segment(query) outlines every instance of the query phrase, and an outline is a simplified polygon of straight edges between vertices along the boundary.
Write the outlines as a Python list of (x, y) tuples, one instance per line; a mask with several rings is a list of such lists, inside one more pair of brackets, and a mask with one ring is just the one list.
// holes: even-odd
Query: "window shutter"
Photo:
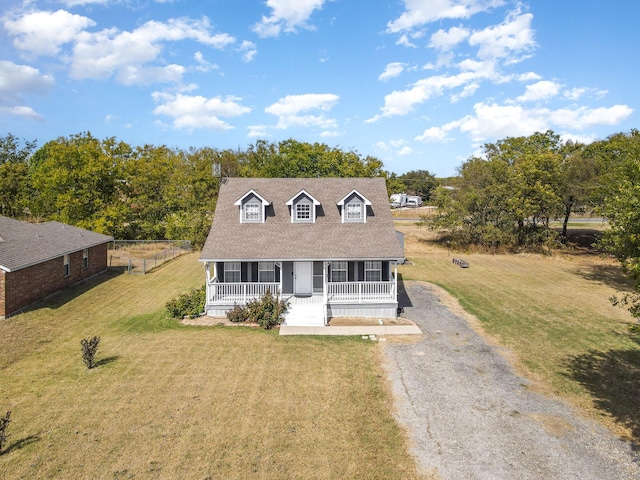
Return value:
[(390, 262), (386, 261), (382, 261), (382, 281), (386, 281), (390, 280)]

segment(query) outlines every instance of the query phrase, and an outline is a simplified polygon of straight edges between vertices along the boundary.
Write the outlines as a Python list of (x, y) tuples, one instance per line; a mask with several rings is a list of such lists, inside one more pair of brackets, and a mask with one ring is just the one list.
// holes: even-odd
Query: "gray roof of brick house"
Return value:
[[(270, 260), (346, 260), (353, 259), (368, 260), (404, 260), (404, 251), (394, 227), (384, 178), (228, 178), (221, 186), (211, 229), (200, 257), (201, 261), (243, 260), (247, 261)], [(240, 223), (239, 206), (233, 204), (252, 189), (269, 202), (265, 223)], [(371, 202), (365, 223), (342, 223), (341, 213), (337, 203), (354, 189)], [(320, 202), (315, 223), (291, 223), (290, 207), (285, 204), (303, 189)]]
[(24, 268), (91, 247), (112, 241), (112, 237), (58, 222), (32, 223), (21, 221), (0, 215), (0, 269), (10, 272)]

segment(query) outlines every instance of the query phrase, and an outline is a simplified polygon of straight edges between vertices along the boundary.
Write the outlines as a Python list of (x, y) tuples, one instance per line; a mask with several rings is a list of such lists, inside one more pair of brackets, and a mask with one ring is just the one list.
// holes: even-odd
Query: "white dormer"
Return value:
[(286, 205), (290, 207), (291, 223), (315, 223), (317, 207), (320, 205), (320, 202), (303, 189), (296, 195), (286, 202)]
[(354, 189), (337, 203), (341, 210), (342, 223), (366, 223), (367, 207), (371, 205), (371, 202), (363, 195)]
[(266, 207), (272, 203), (269, 202), (253, 190), (250, 190), (233, 204), (240, 207), (240, 223), (264, 223), (266, 215)]

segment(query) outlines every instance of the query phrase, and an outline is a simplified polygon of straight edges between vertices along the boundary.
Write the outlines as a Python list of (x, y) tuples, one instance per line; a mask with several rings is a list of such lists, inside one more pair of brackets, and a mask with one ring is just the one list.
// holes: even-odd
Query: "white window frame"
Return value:
[(86, 248), (83, 250), (82, 261), (83, 270), (87, 270), (89, 267), (89, 250), (90, 249)]
[(258, 283), (275, 283), (275, 261), (258, 261)]
[(262, 208), (261, 204), (249, 202), (243, 205), (243, 221), (250, 222), (260, 222), (262, 219), (262, 214), (261, 210)]
[(310, 222), (312, 217), (311, 218), (312, 212), (312, 207), (310, 203), (299, 202), (295, 204), (295, 212), (294, 216), (296, 221), (301, 222)]
[(364, 270), (365, 268), (365, 281), (382, 281), (382, 261), (365, 261)]
[(358, 222), (362, 221), (363, 217), (363, 203), (358, 201), (353, 201), (346, 204), (346, 222)]
[(348, 261), (333, 261), (331, 264), (331, 282), (348, 282)]
[[(231, 262), (224, 262), (224, 283), (241, 283), (241, 262), (237, 261), (233, 261)], [(229, 280), (229, 275), (233, 275), (234, 280)], [(237, 276), (237, 280), (235, 280), (236, 274)]]
[(70, 255), (66, 253), (63, 257), (63, 271), (64, 277), (66, 277), (70, 276)]

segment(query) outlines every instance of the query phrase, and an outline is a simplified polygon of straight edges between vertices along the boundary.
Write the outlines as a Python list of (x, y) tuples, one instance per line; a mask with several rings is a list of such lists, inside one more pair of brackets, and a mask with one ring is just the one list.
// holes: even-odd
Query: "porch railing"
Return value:
[(269, 290), (274, 295), (280, 295), (280, 283), (248, 283), (210, 283), (207, 285), (209, 304), (230, 304), (234, 303), (243, 304), (250, 300), (257, 299), (263, 295)]
[(331, 282), (327, 283), (327, 298), (330, 303), (367, 303), (396, 301), (396, 297), (395, 282), (389, 282), (381, 281), (379, 282)]

